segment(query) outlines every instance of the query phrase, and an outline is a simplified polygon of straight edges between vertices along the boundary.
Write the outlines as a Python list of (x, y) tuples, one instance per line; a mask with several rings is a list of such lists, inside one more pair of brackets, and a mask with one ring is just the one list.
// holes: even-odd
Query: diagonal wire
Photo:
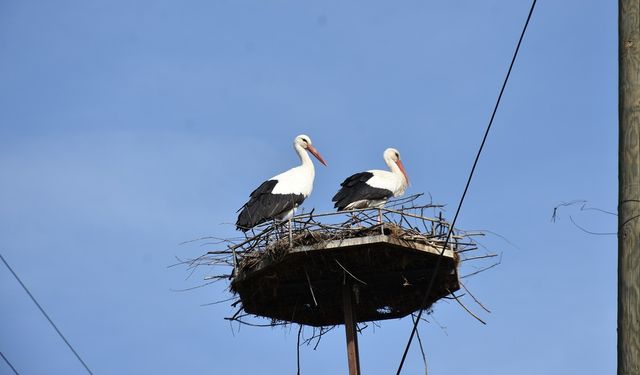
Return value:
[[(434, 284), (438, 268), (441, 262), (442, 256), (447, 246), (467, 192), (473, 175), (490, 130), (513, 67), (530, 20), (536, 4), (537, 0), (533, 0), (525, 23), (512, 58), (510, 65), (504, 80), (498, 97), (478, 151), (472, 167), (457, 209), (446, 238), (444, 245), (436, 263), (435, 268), (431, 277), (421, 306), (424, 306)], [(410, 346), (417, 329), (422, 314), (425, 309), (421, 309), (418, 314), (414, 324), (397, 371), (396, 375), (400, 374)]]
[(82, 364), (89, 374), (93, 375), (92, 371), (89, 368), (69, 342), (58, 328), (51, 319), (25, 285), (7, 262), (4, 257), (0, 253), (0, 258), (5, 265), (13, 275), (35, 304), (49, 322), (66, 344), (76, 357)]
[(1, 351), (0, 354), (0, 355), (2, 358), (7, 364), (11, 369), (15, 375), (19, 375), (19, 374), (12, 364), (9, 361)]

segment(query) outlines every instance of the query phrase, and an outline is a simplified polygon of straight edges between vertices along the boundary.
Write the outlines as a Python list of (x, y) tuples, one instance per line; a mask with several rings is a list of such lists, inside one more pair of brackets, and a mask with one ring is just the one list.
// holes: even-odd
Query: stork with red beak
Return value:
[(294, 148), (301, 161), (300, 165), (273, 177), (264, 182), (250, 194), (250, 199), (237, 211), (240, 211), (236, 224), (237, 229), (245, 232), (257, 225), (273, 219), (282, 221), (290, 219), (294, 214), (297, 207), (311, 194), (315, 175), (314, 165), (307, 151), (314, 155), (326, 167), (326, 162), (315, 148), (307, 135), (299, 135), (294, 140)]
[(403, 195), (409, 181), (398, 151), (393, 148), (389, 148), (384, 151), (383, 156), (384, 160), (391, 171), (377, 170), (371, 170), (364, 172), (357, 173), (349, 177), (342, 182), (340, 190), (336, 193), (332, 200), (335, 204), (334, 206), (339, 211), (363, 208), (370, 208), (383, 207), (389, 198)]

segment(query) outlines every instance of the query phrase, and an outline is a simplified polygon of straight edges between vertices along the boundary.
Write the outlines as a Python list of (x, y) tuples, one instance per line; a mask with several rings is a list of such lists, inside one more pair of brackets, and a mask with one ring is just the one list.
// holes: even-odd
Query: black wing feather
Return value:
[(331, 200), (335, 202), (334, 207), (341, 211), (345, 209), (351, 203), (361, 200), (378, 200), (387, 199), (394, 194), (390, 190), (373, 187), (366, 183), (369, 180), (373, 177), (373, 173), (369, 172), (361, 172), (350, 176), (341, 183), (341, 188)]
[(236, 226), (238, 230), (246, 231), (255, 226), (277, 217), (301, 204), (305, 199), (302, 194), (273, 194), (272, 192), (278, 181), (276, 180), (267, 180), (251, 193), (249, 201), (239, 209), (240, 213), (237, 220)]

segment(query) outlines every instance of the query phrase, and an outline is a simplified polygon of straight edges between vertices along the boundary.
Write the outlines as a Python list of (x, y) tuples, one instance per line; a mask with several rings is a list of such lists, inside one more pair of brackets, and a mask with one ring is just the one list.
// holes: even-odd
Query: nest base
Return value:
[[(344, 323), (342, 296), (344, 285), (352, 285), (354, 296), (354, 314), (357, 322), (400, 318), (418, 310), (428, 308), (437, 300), (459, 289), (457, 267), (458, 263), (457, 254), (450, 248), (444, 250), (423, 242), (397, 238), (391, 235), (382, 234), (322, 242), (307, 246), (296, 246), (276, 256), (266, 256), (250, 268), (239, 268), (230, 286), (239, 295), (245, 312), (279, 321), (293, 322), (313, 326), (330, 326)], [(424, 298), (437, 261), (442, 255), (433, 287), (424, 304)]]

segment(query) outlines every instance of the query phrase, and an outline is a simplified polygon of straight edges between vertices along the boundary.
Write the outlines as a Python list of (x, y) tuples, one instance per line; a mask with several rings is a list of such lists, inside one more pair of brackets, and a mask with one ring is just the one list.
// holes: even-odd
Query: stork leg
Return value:
[(351, 215), (354, 227), (356, 224), (357, 226), (358, 221), (357, 216), (356, 214), (352, 212)]
[(292, 225), (292, 218), (289, 218), (288, 223), (289, 241), (289, 246), (290, 248), (293, 246), (293, 242)]
[(378, 209), (378, 225), (380, 226), (381, 234), (383, 235), (385, 234), (384, 229), (384, 225), (382, 219), (382, 214), (381, 209)]
[(281, 238), (280, 229), (277, 228), (277, 224), (278, 224), (276, 219), (273, 219), (273, 224), (272, 224), (275, 229), (275, 231), (276, 241), (280, 239)]

